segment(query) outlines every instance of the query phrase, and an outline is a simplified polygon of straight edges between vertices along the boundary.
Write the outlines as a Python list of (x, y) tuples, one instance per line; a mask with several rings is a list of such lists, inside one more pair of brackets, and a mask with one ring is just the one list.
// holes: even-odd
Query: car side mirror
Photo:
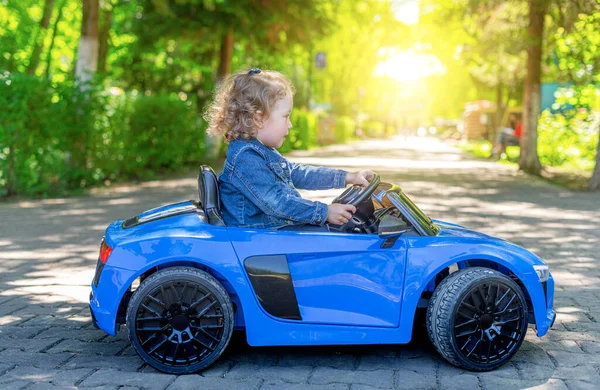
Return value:
[(390, 215), (385, 215), (381, 220), (378, 227), (378, 233), (379, 237), (384, 238), (402, 234), (407, 230), (408, 226), (402, 218)]

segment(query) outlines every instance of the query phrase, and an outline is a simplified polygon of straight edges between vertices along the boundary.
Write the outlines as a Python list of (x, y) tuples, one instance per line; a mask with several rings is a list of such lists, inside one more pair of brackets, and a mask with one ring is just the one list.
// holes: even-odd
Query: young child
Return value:
[(348, 184), (367, 185), (374, 175), (372, 171), (364, 170), (354, 173), (322, 167), (307, 166), (289, 162), (276, 151), (283, 143), (291, 127), (290, 114), (292, 110), (294, 89), (290, 81), (282, 74), (274, 71), (264, 71), (254, 68), (247, 72), (241, 72), (230, 76), (217, 87), (216, 95), (206, 114), (209, 125), (207, 131), (211, 134), (224, 136), (229, 145), (223, 171), (219, 177), (222, 212), (226, 225), (254, 228), (279, 228), (288, 226), (309, 225), (323, 226), (326, 222), (339, 225), (347, 222), (356, 210), (354, 206), (346, 204), (326, 204), (303, 199), (296, 188), (312, 190), (335, 188), (342, 188)]

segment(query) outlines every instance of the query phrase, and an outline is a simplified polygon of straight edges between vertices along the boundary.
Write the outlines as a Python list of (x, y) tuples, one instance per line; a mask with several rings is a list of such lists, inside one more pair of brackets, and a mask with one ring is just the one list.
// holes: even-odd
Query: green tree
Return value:
[(81, 33), (79, 43), (75, 68), (75, 78), (83, 85), (90, 81), (97, 69), (98, 53), (98, 27), (99, 5), (98, 0), (83, 0), (83, 14), (81, 26)]
[(58, 10), (57, 15), (53, 23), (52, 33), (45, 61), (46, 62), (45, 66), (45, 70), (44, 72), (45, 78), (50, 79), (50, 72), (52, 61), (52, 55), (54, 47), (55, 42), (58, 34), (58, 26), (64, 14), (64, 7), (67, 1), (68, 0), (62, 0), (58, 5)]
[(33, 48), (27, 69), (27, 73), (31, 75), (35, 75), (39, 62), (41, 53), (43, 49), (43, 43), (45, 39), (51, 15), (53, 10), (54, 4), (54, 0), (45, 0), (44, 5), (44, 9), (39, 28), (36, 33), (33, 44)]
[[(559, 16), (563, 26), (557, 28), (550, 38), (549, 50), (549, 60), (554, 76), (560, 80), (571, 83), (577, 89), (586, 88), (590, 90), (597, 89), (600, 79), (600, 33), (597, 28), (600, 24), (600, 5), (596, 4), (594, 12), (593, 7), (587, 8), (588, 13), (578, 12), (574, 17), (561, 13)], [(594, 191), (600, 190), (600, 120), (597, 120), (598, 142), (595, 167), (588, 186), (589, 190)], [(596, 102), (587, 102), (586, 107), (596, 111), (595, 115), (600, 116), (600, 99), (596, 98)], [(578, 100), (572, 103), (578, 104)]]
[(331, 103), (335, 112), (341, 115), (352, 115), (366, 105), (379, 106), (394, 103), (390, 100), (383, 99), (382, 92), (373, 86), (374, 78), (373, 73), (378, 63), (386, 58), (386, 49), (392, 51), (396, 48), (408, 47), (410, 43), (408, 28), (395, 19), (389, 2), (349, 1), (340, 1), (333, 6), (334, 21), (331, 33), (318, 40), (308, 48), (307, 68), (312, 70), (316, 52), (326, 53), (327, 64), (325, 69), (315, 69), (311, 78), (313, 95), (316, 101)]
[(11, 0), (4, 2), (0, 2), (0, 70), (11, 72), (25, 72), (30, 59), (32, 48), (32, 44), (31, 37), (35, 36), (39, 28), (39, 20), (43, 12), (43, 8), (36, 3), (38, 2), (31, 0)]
[(526, 20), (526, 9), (522, 1), (505, 1), (493, 0), (484, 2), (471, 0), (447, 1), (431, 0), (424, 3), (424, 12), (421, 19), (423, 27), (417, 36), (431, 44), (431, 50), (442, 62), (448, 71), (444, 77), (434, 77), (433, 85), (440, 89), (439, 85), (453, 86), (442, 91), (432, 91), (438, 106), (448, 106), (448, 102), (464, 103), (469, 99), (481, 99), (496, 100), (496, 110), (492, 128), (503, 126), (502, 119), (509, 104), (518, 104), (522, 99), (521, 91), (525, 74), (525, 56), (524, 35)]

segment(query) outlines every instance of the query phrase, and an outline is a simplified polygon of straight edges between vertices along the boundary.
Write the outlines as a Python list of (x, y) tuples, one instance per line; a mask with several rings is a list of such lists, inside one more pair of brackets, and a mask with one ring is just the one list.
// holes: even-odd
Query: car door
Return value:
[(239, 228), (228, 228), (230, 239), (242, 266), (246, 272), (259, 302), (265, 311), (275, 317), (307, 323), (386, 327), (398, 327), (405, 265), (406, 243), (401, 237), (390, 247), (381, 247), (385, 240), (373, 234), (354, 234), (300, 231), (251, 230)]

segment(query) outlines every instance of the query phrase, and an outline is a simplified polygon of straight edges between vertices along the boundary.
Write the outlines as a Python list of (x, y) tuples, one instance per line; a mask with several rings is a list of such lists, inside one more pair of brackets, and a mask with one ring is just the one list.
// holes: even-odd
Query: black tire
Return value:
[(525, 337), (528, 324), (528, 309), (526, 300), (522, 290), (513, 280), (501, 273), (491, 269), (474, 267), (456, 272), (444, 279), (436, 289), (429, 303), (426, 322), (429, 338), (436, 349), (444, 358), (452, 364), (471, 371), (487, 371), (492, 370), (504, 364), (517, 352)]
[(232, 334), (234, 322), (234, 312), (230, 297), (221, 284), (210, 274), (194, 268), (176, 267), (162, 270), (148, 277), (134, 292), (128, 305), (126, 317), (129, 339), (135, 350), (144, 361), (159, 371), (171, 374), (187, 374), (197, 372), (208, 367), (216, 361), (228, 345)]

